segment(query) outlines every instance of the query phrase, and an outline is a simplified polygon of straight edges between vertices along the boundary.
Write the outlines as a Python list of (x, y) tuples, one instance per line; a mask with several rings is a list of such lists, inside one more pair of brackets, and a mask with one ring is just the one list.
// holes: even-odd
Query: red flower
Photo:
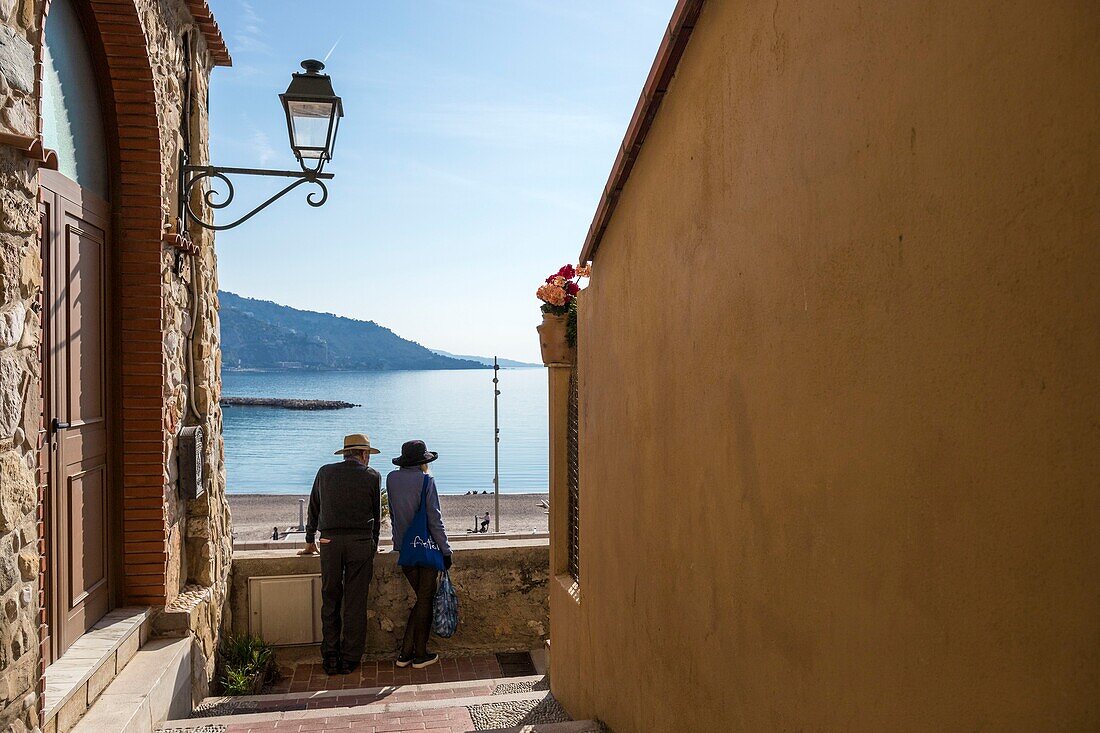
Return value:
[(579, 285), (575, 282), (571, 281), (566, 284), (565, 289), (567, 293), (571, 296), (575, 295), (580, 291)]
[(576, 276), (576, 272), (572, 264), (566, 264), (559, 270), (557, 274), (568, 279), (572, 279)]

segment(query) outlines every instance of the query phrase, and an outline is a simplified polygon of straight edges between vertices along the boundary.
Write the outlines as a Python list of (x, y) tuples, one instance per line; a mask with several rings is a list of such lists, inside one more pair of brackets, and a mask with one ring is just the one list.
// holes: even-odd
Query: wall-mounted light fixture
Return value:
[[(184, 227), (191, 222), (215, 232), (233, 228), (248, 220), (274, 202), (302, 184), (310, 183), (320, 187), (320, 195), (315, 191), (307, 195), (307, 204), (318, 208), (327, 201), (328, 191), (324, 181), (333, 179), (332, 174), (322, 172), (326, 163), (331, 160), (340, 119), (343, 115), (341, 98), (335, 95), (329, 75), (323, 74), (324, 64), (314, 59), (301, 62), (305, 73), (294, 73), (287, 91), (280, 95), (286, 117), (291, 146), (301, 167), (301, 171), (294, 171), (190, 165), (188, 161), (187, 144), (182, 146), (180, 160), (179, 208)], [(209, 179), (219, 179), (227, 187), (224, 193), (212, 187), (202, 193), (203, 202), (212, 210), (224, 209), (232, 203), (236, 192), (230, 177), (236, 175), (283, 177), (295, 180), (244, 215), (229, 223), (219, 224), (203, 220), (191, 205), (192, 190)], [(184, 114), (185, 141), (189, 122)]]

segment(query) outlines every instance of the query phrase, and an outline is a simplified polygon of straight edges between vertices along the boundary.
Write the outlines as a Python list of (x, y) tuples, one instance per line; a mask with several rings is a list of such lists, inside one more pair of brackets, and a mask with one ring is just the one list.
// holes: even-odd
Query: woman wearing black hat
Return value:
[[(425, 476), (429, 473), (428, 464), (438, 459), (438, 454), (427, 450), (424, 441), (415, 440), (403, 443), (401, 456), (391, 461), (400, 468), (389, 473), (386, 480), (390, 511), (394, 549), (400, 548), (406, 532), (420, 505)], [(402, 571), (416, 594), (416, 601), (409, 614), (397, 667), (425, 668), (438, 661), (438, 655), (427, 651), (427, 643), (431, 630), (434, 597), (436, 592), (437, 572), (436, 568), (417, 566), (402, 566)], [(443, 555), (445, 568), (451, 567), (451, 551), (442, 519), (438, 494), (434, 478), (429, 475), (425, 502), (429, 534)]]

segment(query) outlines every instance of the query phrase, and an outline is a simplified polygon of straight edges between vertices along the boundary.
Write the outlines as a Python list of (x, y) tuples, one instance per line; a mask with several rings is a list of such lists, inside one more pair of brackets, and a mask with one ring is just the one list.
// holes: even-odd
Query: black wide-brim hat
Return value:
[(404, 467), (417, 466), (435, 461), (438, 457), (438, 453), (427, 450), (424, 441), (418, 440), (414, 440), (403, 443), (401, 456), (392, 459), (392, 463), (400, 467)]

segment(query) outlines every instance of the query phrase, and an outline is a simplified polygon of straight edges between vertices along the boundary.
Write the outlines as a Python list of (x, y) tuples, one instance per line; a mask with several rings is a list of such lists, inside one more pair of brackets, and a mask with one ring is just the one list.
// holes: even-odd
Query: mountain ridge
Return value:
[(405, 339), (373, 321), (364, 321), (334, 314), (303, 310), (264, 300), (249, 298), (227, 291), (219, 290), (223, 366), (227, 369), (343, 371), (429, 370), (484, 369), (483, 363), (440, 354), (418, 343)]
[[(493, 362), (493, 357), (454, 354), (440, 349), (430, 349), (435, 353), (448, 357), (463, 360), (473, 361), (488, 366), (492, 366)], [(532, 363), (498, 357), (498, 365), (502, 368), (518, 368), (543, 367), (542, 363)]]

